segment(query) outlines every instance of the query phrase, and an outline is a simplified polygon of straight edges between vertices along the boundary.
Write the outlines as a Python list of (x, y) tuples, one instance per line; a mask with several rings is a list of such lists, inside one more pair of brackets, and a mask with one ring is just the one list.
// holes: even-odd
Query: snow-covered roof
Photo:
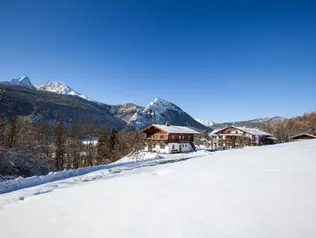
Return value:
[(154, 124), (151, 126), (153, 126), (168, 133), (183, 134), (200, 134), (199, 132), (192, 129), (188, 127), (181, 126), (177, 126), (169, 125), (170, 126), (164, 125)]
[(316, 138), (316, 136), (308, 133), (303, 133), (293, 136), (289, 137), (289, 139), (293, 139), (293, 138), (305, 135), (311, 137)]
[(258, 135), (263, 136), (263, 135), (268, 136), (273, 136), (272, 134), (265, 132), (257, 128), (249, 128), (239, 127), (235, 127), (238, 129), (250, 134), (254, 135)]
[(215, 129), (210, 133), (209, 134), (210, 136), (213, 135), (222, 130), (226, 128), (222, 128), (220, 129)]
[(229, 128), (233, 128), (243, 131), (252, 135), (265, 136), (273, 136), (272, 134), (265, 132), (257, 128), (253, 128), (239, 127), (233, 126), (230, 126), (220, 129), (215, 130), (210, 133), (210, 135), (212, 135), (217, 134), (217, 133), (227, 129)]

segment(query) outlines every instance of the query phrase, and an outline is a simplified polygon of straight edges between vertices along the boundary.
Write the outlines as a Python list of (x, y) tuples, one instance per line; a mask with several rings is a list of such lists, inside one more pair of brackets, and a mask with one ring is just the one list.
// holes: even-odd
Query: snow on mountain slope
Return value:
[(174, 104), (165, 100), (158, 98), (151, 102), (143, 109), (136, 112), (131, 119), (129, 125), (139, 130), (149, 125), (154, 124), (164, 124), (166, 121), (173, 125), (184, 126), (188, 126), (193, 127), (197, 129), (206, 129), (207, 127), (198, 122), (180, 108)]
[(21, 86), (32, 89), (36, 89), (34, 85), (31, 83), (30, 79), (26, 76), (22, 76), (17, 78), (11, 80), (11, 81), (7, 82), (9, 81), (1, 82), (1, 84), (3, 84), (16, 85)]
[(38, 90), (42, 90), (57, 93), (57, 94), (70, 95), (77, 96), (87, 100), (91, 101), (91, 99), (82, 94), (79, 93), (74, 90), (64, 83), (57, 81), (49, 81), (45, 83), (38, 85), (37, 88)]
[(210, 127), (214, 125), (215, 123), (211, 120), (204, 120), (196, 119), (195, 117), (195, 120), (204, 125)]
[(132, 103), (128, 103), (126, 104), (121, 104), (112, 106), (110, 112), (117, 117), (123, 120), (127, 123), (130, 123), (132, 118), (138, 110), (142, 110), (145, 108)]
[[(316, 140), (268, 146), (217, 152), (210, 155), (177, 163), (172, 163), (113, 173), (106, 177), (106, 171), (100, 171), (81, 177), (82, 183), (70, 184), (68, 180), (60, 181), (60, 189), (55, 189), (55, 182), (30, 197), (24, 196), (36, 187), (1, 195), (0, 222), (2, 237), (22, 237), (26, 238), (43, 237), (49, 238), (64, 237), (72, 238), (87, 237), (91, 238), (112, 237), (150, 237), (154, 238), (195, 237), (228, 237), (243, 238), (262, 237), (277, 238), (281, 237), (294, 238), (314, 238), (316, 234), (315, 222), (316, 218), (316, 162), (314, 155)], [(10, 198), (21, 198), (15, 201)]]

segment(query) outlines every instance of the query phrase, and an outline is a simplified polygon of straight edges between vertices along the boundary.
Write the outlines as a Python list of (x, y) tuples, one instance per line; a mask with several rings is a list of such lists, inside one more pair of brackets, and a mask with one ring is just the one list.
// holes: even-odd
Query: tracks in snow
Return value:
[(60, 189), (69, 187), (75, 185), (93, 181), (101, 179), (109, 179), (114, 178), (120, 176), (124, 176), (123, 172), (130, 171), (145, 167), (150, 167), (159, 165), (164, 164), (175, 163), (180, 162), (194, 158), (204, 156), (207, 154), (199, 154), (201, 155), (190, 156), (179, 158), (160, 159), (145, 161), (131, 162), (120, 164), (107, 169), (102, 169), (98, 171), (93, 172), (82, 175), (69, 178), (62, 180), (56, 181), (22, 189), (16, 191), (3, 194), (0, 198), (0, 209), (6, 205), (12, 203), (12, 202), (23, 201), (29, 197), (35, 196), (52, 192), (56, 189)]

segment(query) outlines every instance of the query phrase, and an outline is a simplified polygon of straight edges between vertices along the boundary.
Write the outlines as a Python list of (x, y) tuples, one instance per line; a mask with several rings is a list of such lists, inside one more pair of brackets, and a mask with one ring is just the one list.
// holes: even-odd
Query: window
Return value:
[(160, 135), (160, 139), (164, 139), (164, 135)]
[(179, 136), (179, 139), (181, 139), (181, 136)]
[(175, 149), (175, 145), (172, 145), (172, 149)]
[(182, 148), (183, 147), (186, 145), (182, 144)]
[(162, 149), (165, 149), (165, 145), (160, 145), (161, 150)]

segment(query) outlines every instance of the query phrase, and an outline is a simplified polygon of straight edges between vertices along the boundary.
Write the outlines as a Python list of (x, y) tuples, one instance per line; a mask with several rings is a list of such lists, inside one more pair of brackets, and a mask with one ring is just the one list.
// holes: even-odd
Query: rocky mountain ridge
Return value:
[(110, 105), (98, 102), (92, 101), (87, 97), (73, 90), (65, 84), (58, 82), (50, 82), (38, 86), (37, 88), (33, 86), (28, 78), (29, 84), (19, 83), (20, 81), (15, 81), (0, 83), (0, 99), (3, 103), (0, 106), (0, 114), (10, 117), (17, 115), (28, 117), (35, 123), (44, 124), (56, 124), (57, 121), (62, 120), (69, 127), (73, 124), (85, 124), (93, 122), (102, 127), (109, 130), (113, 128), (120, 130), (138, 130), (153, 123), (161, 124), (168, 122), (173, 125), (188, 126), (200, 130), (211, 129), (194, 120), (190, 115), (174, 104), (162, 99), (156, 99), (151, 102), (145, 107), (140, 106), (130, 103), (118, 105)]

